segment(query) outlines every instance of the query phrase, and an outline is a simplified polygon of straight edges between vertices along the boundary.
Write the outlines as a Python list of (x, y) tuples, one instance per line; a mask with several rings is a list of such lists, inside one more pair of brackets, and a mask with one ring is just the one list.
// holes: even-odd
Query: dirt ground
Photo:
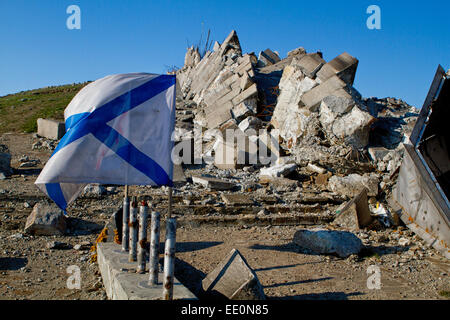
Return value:
[[(176, 277), (200, 298), (207, 298), (201, 289), (201, 280), (234, 248), (239, 250), (256, 273), (269, 299), (331, 299), (335, 300), (402, 299), (449, 299), (450, 284), (449, 279), (450, 263), (408, 230), (402, 227), (377, 231), (365, 230), (357, 233), (367, 248), (364, 253), (344, 259), (332, 256), (319, 255), (306, 251), (292, 242), (295, 231), (306, 226), (250, 226), (245, 224), (226, 226), (207, 224), (199, 226), (184, 224), (177, 229)], [(77, 250), (72, 247), (85, 242), (94, 243), (97, 236), (110, 217), (119, 207), (122, 200), (122, 188), (118, 187), (102, 196), (82, 196), (67, 210), (70, 216), (68, 235), (56, 237), (30, 236), (23, 232), (25, 222), (35, 203), (47, 199), (33, 184), (52, 152), (48, 149), (32, 149), (32, 145), (40, 139), (32, 134), (4, 134), (0, 139), (0, 144), (8, 145), (12, 158), (12, 167), (16, 169), (14, 175), (0, 182), (0, 300), (20, 299), (62, 299), (101, 300), (106, 298), (97, 265), (89, 262), (89, 246)], [(81, 270), (81, 289), (69, 289), (66, 284), (70, 275), (66, 268), (76, 265)], [(369, 289), (367, 284), (371, 274), (367, 269), (373, 265), (380, 267), (381, 289)], [(41, 162), (34, 168), (19, 168), (19, 159), (24, 155)], [(131, 191), (139, 194), (163, 194), (162, 190), (134, 187)], [(52, 241), (58, 241), (66, 244), (65, 249), (50, 249), (46, 246)], [(408, 239), (409, 245), (398, 245), (399, 237)]]

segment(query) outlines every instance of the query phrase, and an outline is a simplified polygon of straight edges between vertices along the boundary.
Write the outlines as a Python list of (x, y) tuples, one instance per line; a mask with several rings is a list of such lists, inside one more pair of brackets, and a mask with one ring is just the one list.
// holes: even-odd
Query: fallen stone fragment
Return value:
[(237, 249), (233, 249), (221, 263), (210, 273), (206, 277), (202, 282), (202, 286), (206, 294), (210, 294), (214, 297), (225, 298), (232, 300), (264, 300), (265, 296), (263, 288), (257, 276)]
[(41, 162), (38, 160), (29, 160), (31, 161), (24, 162), (19, 165), (19, 168), (29, 168), (34, 167)]
[(283, 177), (287, 175), (296, 170), (297, 166), (297, 164), (293, 163), (289, 164), (278, 164), (270, 167), (262, 168), (261, 167), (260, 173), (260, 177), (264, 176), (276, 178), (277, 177)]
[(68, 249), (72, 247), (70, 246), (72, 245), (61, 242), (56, 241), (52, 241), (47, 243), (47, 248), (50, 249), (56, 249), (54, 250), (63, 249)]
[(309, 171), (314, 172), (320, 174), (324, 174), (328, 171), (327, 170), (319, 166), (315, 165), (311, 163), (308, 163), (307, 168)]
[(250, 116), (248, 117), (239, 123), (239, 128), (245, 133), (250, 129), (254, 130), (254, 133), (257, 133), (260, 128), (262, 128), (262, 122), (259, 118), (252, 116)]
[(339, 96), (347, 98), (351, 98), (351, 95), (344, 90), (340, 90), (346, 87), (346, 83), (344, 82), (335, 75), (324, 82), (303, 94), (300, 100), (302, 104), (306, 107), (311, 111), (316, 111), (320, 105), (321, 101), (326, 97), (332, 95)]
[(373, 220), (371, 216), (368, 204), (367, 194), (367, 190), (364, 188), (359, 194), (350, 201), (343, 206), (342, 209), (338, 210), (336, 219), (333, 222), (333, 224), (353, 230), (359, 230), (359, 229), (369, 225)]
[(316, 74), (320, 69), (326, 62), (318, 53), (314, 53), (312, 54), (308, 54), (303, 57), (299, 60), (299, 66), (302, 72), (308, 77), (312, 79), (314, 79), (316, 75)]
[(345, 177), (334, 176), (329, 179), (329, 189), (334, 192), (343, 195), (350, 197), (356, 197), (365, 187), (367, 190), (367, 196), (378, 196), (378, 178), (375, 176), (366, 174), (363, 176), (356, 174), (351, 174)]
[(277, 177), (264, 176), (260, 176), (259, 181), (261, 184), (265, 185), (269, 185), (276, 188), (284, 188), (291, 189), (296, 187), (299, 185), (299, 181), (285, 178)]
[(106, 190), (104, 186), (96, 184), (88, 184), (83, 190), (82, 195), (87, 196), (100, 196), (105, 194), (106, 192)]
[(235, 206), (248, 206), (253, 205), (253, 201), (248, 194), (222, 194), (221, 196), (225, 204)]
[(234, 183), (215, 178), (202, 176), (192, 176), (192, 179), (193, 183), (202, 185), (206, 188), (208, 188), (214, 190), (228, 190), (233, 189), (236, 185)]
[(353, 254), (358, 254), (363, 247), (361, 240), (352, 233), (345, 231), (341, 231), (329, 230), (321, 228), (315, 228), (310, 230), (304, 229), (297, 231), (294, 235), (293, 242), (303, 248), (305, 248), (319, 254), (335, 254), (342, 258), (346, 258)]
[(349, 54), (345, 52), (326, 64), (317, 72), (317, 76), (321, 81), (325, 81), (330, 78), (336, 75), (349, 85), (353, 85), (358, 64), (358, 60)]
[(38, 120), (37, 118), (37, 133), (39, 136), (54, 140), (58, 140), (62, 138), (64, 136), (65, 132), (65, 124), (62, 122), (57, 121), (53, 120), (39, 118)]
[(27, 219), (24, 231), (29, 234), (36, 235), (64, 235), (67, 226), (66, 219), (63, 214), (62, 210), (54, 204), (49, 205), (41, 203), (37, 203), (33, 208), (32, 212)]

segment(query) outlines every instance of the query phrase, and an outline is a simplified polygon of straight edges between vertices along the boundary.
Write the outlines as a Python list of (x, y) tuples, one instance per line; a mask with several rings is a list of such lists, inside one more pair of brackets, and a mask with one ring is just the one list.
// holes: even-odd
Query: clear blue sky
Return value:
[[(448, 16), (450, 9), (450, 1), (352, 1), (261, 1), (203, 1), (173, 0), (167, 1), (77, 0), (0, 0), (0, 96), (24, 90), (96, 79), (110, 74), (132, 72), (164, 73), (168, 65), (182, 66), (187, 42), (196, 43), (203, 28), (210, 28), (214, 39), (221, 42), (233, 28), (237, 31), (244, 52), (258, 52), (267, 48), (278, 51), (283, 58), (292, 49), (302, 46), (310, 53), (321, 49), (327, 62), (345, 50), (360, 60), (355, 86), (365, 97), (398, 97), (417, 107), (421, 108), (438, 64), (442, 64), (445, 69), (450, 68), (450, 27)], [(81, 30), (68, 30), (66, 26), (67, 15), (66, 8), (74, 3), (81, 8)], [(367, 6), (377, 4), (381, 9), (381, 30), (369, 30), (366, 26)]]

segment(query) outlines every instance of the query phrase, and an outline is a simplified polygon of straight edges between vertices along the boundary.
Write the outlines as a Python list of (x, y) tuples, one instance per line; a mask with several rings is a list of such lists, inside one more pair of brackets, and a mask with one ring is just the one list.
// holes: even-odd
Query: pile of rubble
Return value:
[[(254, 174), (259, 169), (259, 183), (281, 180), (298, 180), (301, 191), (330, 192), (351, 200), (365, 188), (375, 211), (380, 210), (388, 215), (387, 204), (381, 205), (393, 184), (403, 155), (402, 143), (407, 141), (418, 116), (418, 110), (397, 99), (364, 98), (353, 86), (359, 60), (345, 52), (327, 63), (321, 52), (309, 53), (301, 47), (289, 52), (286, 58), (281, 59), (278, 53), (269, 49), (259, 53), (258, 57), (253, 53), (243, 54), (236, 31), (232, 31), (222, 44), (216, 42), (212, 52), (208, 52), (202, 57), (197, 49), (192, 47), (187, 50), (184, 67), (177, 71), (178, 90), (177, 95), (177, 119), (175, 141), (190, 147), (194, 145), (194, 155), (182, 158), (185, 164), (209, 162), (219, 169), (243, 169)], [(227, 129), (234, 129), (234, 136), (224, 135)], [(245, 144), (236, 143), (236, 137), (244, 137)]]

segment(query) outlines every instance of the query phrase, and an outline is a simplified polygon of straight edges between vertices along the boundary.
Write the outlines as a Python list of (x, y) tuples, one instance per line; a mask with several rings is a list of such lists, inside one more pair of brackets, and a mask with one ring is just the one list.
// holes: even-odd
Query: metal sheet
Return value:
[(420, 134), (423, 130), (430, 112), (430, 108), (433, 101), (438, 91), (442, 81), (445, 75), (445, 71), (440, 64), (438, 67), (432, 83), (430, 89), (426, 98), (423, 106), (421, 110), (415, 126), (411, 134), (410, 139), (411, 143), (416, 147), (420, 139)]

